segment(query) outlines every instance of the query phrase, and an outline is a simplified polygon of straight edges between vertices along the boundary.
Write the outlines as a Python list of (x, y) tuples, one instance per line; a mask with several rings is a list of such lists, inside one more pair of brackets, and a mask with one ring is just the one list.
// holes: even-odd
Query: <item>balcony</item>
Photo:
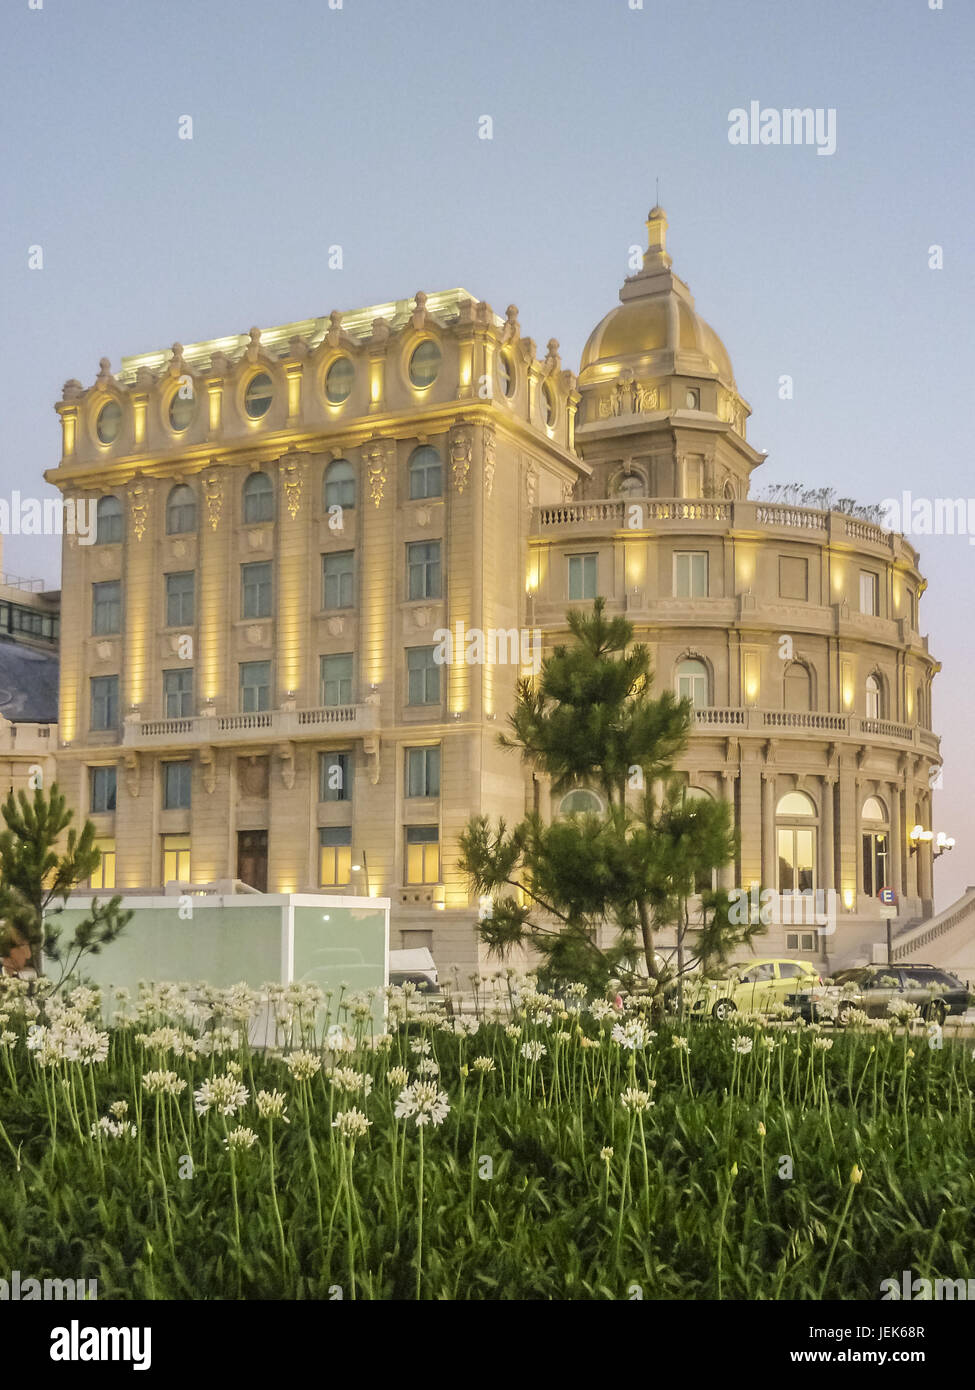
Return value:
[(779, 738), (786, 737), (806, 738), (810, 734), (820, 733), (834, 738), (847, 738), (859, 744), (866, 742), (891, 741), (902, 747), (908, 746), (938, 757), (940, 741), (936, 734), (915, 725), (907, 725), (885, 720), (869, 719), (850, 714), (807, 711), (766, 710), (757, 708), (723, 707), (703, 707), (695, 709), (695, 733), (748, 734)]
[(379, 726), (379, 704), (357, 704), (306, 709), (281, 710), (156, 720), (145, 720), (135, 717), (125, 720), (123, 746), (138, 748), (184, 748), (188, 746), (250, 744), (266, 742), (316, 740), (337, 736), (358, 737), (375, 732)]

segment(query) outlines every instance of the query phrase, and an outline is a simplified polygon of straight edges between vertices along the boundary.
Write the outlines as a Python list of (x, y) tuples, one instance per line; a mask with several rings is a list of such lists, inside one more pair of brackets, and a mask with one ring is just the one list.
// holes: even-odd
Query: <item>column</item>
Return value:
[(836, 855), (834, 817), (834, 803), (836, 779), (835, 775), (827, 775), (822, 780), (822, 813), (821, 817), (822, 839), (821, 863), (822, 867), (822, 885), (825, 890), (834, 889), (836, 878)]
[(890, 783), (889, 788), (889, 796), (891, 820), (891, 860), (889, 878), (900, 899), (904, 892), (904, 836), (901, 811), (901, 792), (898, 783)]
[(776, 775), (774, 771), (762, 770), (762, 888), (778, 891), (777, 868), (775, 854), (775, 837)]
[[(732, 826), (734, 824), (734, 795), (736, 772), (732, 770), (723, 770), (720, 774), (722, 799), (730, 806)], [(718, 879), (720, 889), (730, 892), (735, 886), (736, 866), (734, 858), (720, 869)]]

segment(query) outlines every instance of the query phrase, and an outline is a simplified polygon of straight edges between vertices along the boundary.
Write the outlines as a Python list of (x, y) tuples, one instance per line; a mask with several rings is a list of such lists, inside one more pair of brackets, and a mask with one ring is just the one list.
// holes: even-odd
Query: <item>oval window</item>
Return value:
[(182, 432), (190, 425), (195, 416), (197, 403), (195, 394), (188, 396), (182, 396), (178, 390), (169, 404), (169, 418), (172, 429), (176, 432)]
[(432, 384), (439, 372), (442, 356), (439, 346), (430, 338), (420, 343), (411, 356), (409, 367), (410, 380), (415, 387), (424, 388)]
[(268, 373), (259, 373), (252, 378), (247, 387), (244, 402), (247, 415), (253, 419), (261, 418), (268, 410), (271, 404), (273, 393), (272, 381)]
[(96, 430), (99, 441), (105, 444), (109, 444), (115, 441), (120, 431), (122, 414), (119, 404), (114, 401), (109, 401), (102, 408), (97, 417)]
[(346, 357), (341, 357), (332, 363), (326, 374), (325, 385), (327, 399), (330, 404), (342, 404), (351, 394), (355, 371), (352, 361)]
[(509, 355), (506, 351), (500, 351), (497, 357), (497, 363), (498, 377), (505, 397), (510, 398), (513, 394), (515, 386), (514, 371), (513, 365)]

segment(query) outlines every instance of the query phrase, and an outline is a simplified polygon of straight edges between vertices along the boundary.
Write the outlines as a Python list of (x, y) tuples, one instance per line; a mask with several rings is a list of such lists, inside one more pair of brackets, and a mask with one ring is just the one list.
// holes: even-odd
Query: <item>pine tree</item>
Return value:
[[(55, 988), (74, 973), (82, 957), (96, 953), (116, 939), (133, 914), (119, 910), (120, 895), (103, 902), (93, 899), (89, 911), (66, 944), (61, 943), (62, 932), (55, 919), (73, 888), (89, 878), (100, 862), (100, 852), (94, 842), (95, 826), (87, 819), (80, 832), (71, 826), (74, 815), (55, 782), (48, 793), (38, 786), (31, 800), (22, 789), (15, 795), (12, 789), (0, 810), (6, 827), (0, 835), (0, 937), (18, 936), (30, 945), (33, 963), (39, 972), (43, 963), (53, 962), (62, 967)], [(66, 830), (63, 850), (56, 846)]]
[[(558, 647), (543, 662), (537, 681), (520, 680), (510, 734), (499, 736), (502, 747), (519, 751), (532, 770), (549, 776), (555, 796), (582, 785), (602, 793), (606, 811), (569, 814), (546, 825), (536, 810), (510, 830), (502, 819), (494, 828), (486, 816), (472, 818), (461, 837), (461, 865), (474, 892), (492, 897), (491, 908), (478, 927), (491, 952), (503, 957), (515, 946), (530, 946), (541, 955), (544, 976), (554, 981), (582, 980), (599, 989), (614, 975), (634, 984), (640, 957), (659, 1005), (667, 987), (697, 966), (709, 971), (724, 963), (737, 946), (750, 940), (757, 928), (731, 922), (729, 893), (709, 888), (713, 872), (734, 858), (737, 840), (725, 802), (687, 798), (685, 781), (672, 766), (689, 742), (692, 704), (667, 690), (655, 697), (648, 648), (632, 644), (633, 627), (624, 617), (606, 618), (604, 600), (596, 598), (591, 615), (570, 610), (567, 621), (575, 643)], [(677, 939), (677, 965), (664, 963), (655, 949), (659, 932), (671, 928)], [(614, 942), (600, 948), (596, 931), (606, 923), (616, 928)], [(700, 888), (700, 920), (691, 922), (689, 903)]]

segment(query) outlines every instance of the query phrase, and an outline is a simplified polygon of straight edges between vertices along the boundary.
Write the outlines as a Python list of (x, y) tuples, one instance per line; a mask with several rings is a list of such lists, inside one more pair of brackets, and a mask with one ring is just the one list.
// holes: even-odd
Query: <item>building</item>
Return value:
[[(391, 897), (392, 947), (431, 946), (440, 964), (477, 965), (477, 906), (456, 866), (458, 835), (472, 813), (518, 819), (528, 805), (561, 810), (496, 738), (534, 654), (519, 636), (540, 630), (543, 649), (566, 634), (565, 610), (602, 594), (652, 648), (658, 678), (694, 700), (697, 727), (683, 765), (692, 794), (728, 798), (741, 830), (741, 854), (723, 881), (785, 895), (835, 891), (838, 918), (831, 938), (785, 922), (771, 928), (768, 948), (840, 959), (878, 937), (876, 891), (887, 883), (899, 891), (899, 931), (933, 912), (933, 844), (911, 832), (930, 829), (939, 740), (930, 728), (931, 680), (939, 668), (919, 630), (923, 577), (907, 540), (848, 514), (750, 501), (751, 476), (765, 458), (747, 440), (748, 413), (725, 349), (670, 266), (663, 210), (653, 209), (644, 263), (586, 343), (578, 376), (563, 368), (555, 339), (541, 357), (510, 306), (504, 318), (459, 289), (125, 359), (117, 376), (105, 359), (91, 387), (68, 381), (60, 404), (64, 455), (47, 476), (75, 506), (97, 497), (96, 543), (69, 534), (64, 550), (59, 779), (73, 802), (97, 822), (109, 881), (121, 888), (236, 877), (271, 893), (343, 890)], [(482, 633), (488, 660), (442, 664), (444, 630)]]
[(0, 775), (4, 797), (11, 791), (29, 790), (40, 785), (49, 786), (55, 776), (55, 752), (57, 747), (59, 591), (43, 591), (41, 581), (5, 574), (0, 564)]

